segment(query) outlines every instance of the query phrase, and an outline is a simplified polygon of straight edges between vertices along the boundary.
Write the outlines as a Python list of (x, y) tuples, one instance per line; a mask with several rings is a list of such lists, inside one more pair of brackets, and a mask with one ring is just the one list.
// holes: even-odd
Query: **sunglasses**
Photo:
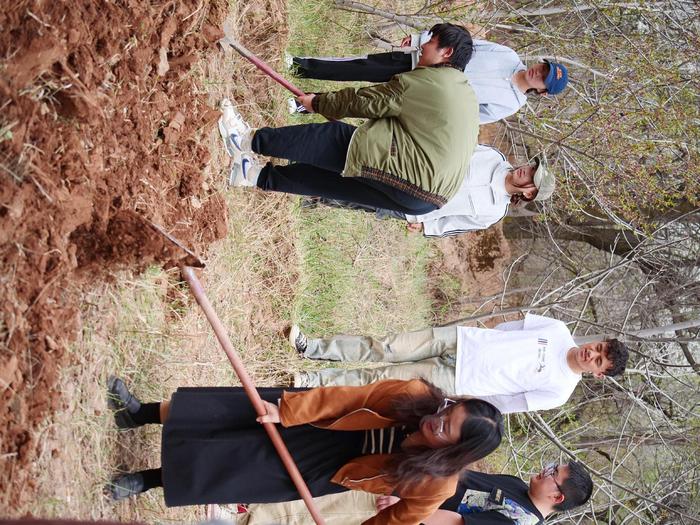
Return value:
[(449, 441), (449, 437), (445, 433), (445, 422), (448, 416), (447, 412), (451, 406), (457, 403), (457, 402), (451, 399), (445, 398), (437, 410), (435, 414), (437, 417), (438, 415), (439, 425), (437, 429), (434, 433), (435, 436), (444, 441)]

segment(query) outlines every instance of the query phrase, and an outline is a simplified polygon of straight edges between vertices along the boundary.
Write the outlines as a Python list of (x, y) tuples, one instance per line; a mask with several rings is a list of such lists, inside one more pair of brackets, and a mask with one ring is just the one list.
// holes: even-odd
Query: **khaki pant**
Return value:
[(394, 363), (387, 366), (372, 368), (345, 369), (331, 368), (313, 372), (301, 372), (295, 375), (294, 387), (309, 387), (342, 385), (351, 386), (364, 385), (383, 379), (405, 379), (424, 378), (450, 394), (455, 393), (455, 367), (457, 336), (457, 327), (431, 328), (399, 334), (391, 334), (379, 339), (370, 337), (341, 335), (326, 339), (309, 339), (304, 358), (338, 361), (356, 361)]
[[(378, 495), (359, 491), (347, 491), (340, 493), (314, 498), (320, 513), (327, 525), (358, 525), (377, 513), (375, 501)], [(237, 515), (235, 523), (239, 525), (315, 525), (302, 499), (289, 502), (265, 504), (252, 504), (248, 506), (249, 513)]]

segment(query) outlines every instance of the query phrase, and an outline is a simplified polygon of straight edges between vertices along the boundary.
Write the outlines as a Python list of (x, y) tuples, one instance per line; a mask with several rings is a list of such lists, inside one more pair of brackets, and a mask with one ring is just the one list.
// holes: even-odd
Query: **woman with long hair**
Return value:
[(179, 388), (168, 403), (140, 403), (121, 380), (112, 377), (108, 388), (118, 427), (129, 428), (148, 423), (162, 423), (162, 468), (117, 476), (107, 488), (115, 501), (162, 485), (166, 504), (170, 506), (215, 503), (261, 503), (295, 500), (298, 495), (260, 422), (281, 423), (280, 432), (312, 494), (318, 496), (351, 489), (401, 497), (401, 502), (384, 510), (364, 523), (381, 524), (418, 524), (455, 491), (459, 473), (471, 463), (488, 455), (500, 444), (502, 433), (502, 415), (493, 405), (481, 400), (446, 396), (436, 387), (422, 380), (391, 380), (358, 387), (325, 387), (307, 390), (260, 389), (268, 414), (258, 418), (241, 388)]

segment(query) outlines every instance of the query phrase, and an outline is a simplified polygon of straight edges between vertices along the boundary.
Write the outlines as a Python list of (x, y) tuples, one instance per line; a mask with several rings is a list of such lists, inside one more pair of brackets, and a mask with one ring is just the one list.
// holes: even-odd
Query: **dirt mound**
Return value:
[(485, 302), (486, 298), (500, 293), (504, 286), (504, 271), (511, 256), (510, 246), (503, 234), (501, 224), (497, 224), (485, 230), (472, 232), (442, 239), (437, 242), (441, 256), (430, 267), (431, 294), (433, 298), (435, 311), (440, 315), (438, 322), (448, 322), (472, 313)]
[(9, 504), (31, 491), (32, 480), (26, 467), (35, 455), (37, 424), (61, 403), (56, 371), (65, 359), (65, 346), (79, 330), (79, 288), (122, 268), (141, 270), (151, 263), (173, 265), (185, 255), (160, 235), (152, 225), (160, 226), (196, 252), (203, 253), (208, 244), (226, 234), (225, 202), (206, 183), (202, 172), (210, 157), (201, 135), (208, 133), (218, 116), (197, 89), (192, 66), (205, 52), (213, 52), (227, 9), (226, 0), (87, 2), (77, 1), (17, 1), (0, 12), (0, 47), (3, 59), (0, 85), (0, 244), (2, 309), (0, 315), (0, 415), (2, 468), (0, 489)]

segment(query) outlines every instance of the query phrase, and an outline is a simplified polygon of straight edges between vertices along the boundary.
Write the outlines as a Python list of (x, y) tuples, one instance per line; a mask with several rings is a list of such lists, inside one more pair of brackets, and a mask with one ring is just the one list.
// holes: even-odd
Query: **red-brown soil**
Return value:
[(214, 48), (228, 6), (225, 0), (87, 2), (72, 0), (53, 2), (35, 0), (8, 3), (0, 14), (0, 243), (2, 305), (0, 315), (0, 491), (10, 503), (31, 492), (32, 482), (26, 467), (36, 454), (36, 426), (62, 403), (56, 377), (67, 356), (65, 349), (80, 328), (79, 291), (123, 268), (139, 271), (152, 264), (174, 265), (186, 255), (151, 227), (151, 222), (161, 226), (193, 251), (203, 253), (210, 242), (226, 235), (226, 204), (204, 180), (203, 170), (210, 156), (201, 137), (208, 134), (219, 116), (197, 89), (191, 66)]
[(503, 234), (501, 225), (497, 224), (485, 230), (471, 232), (438, 240), (437, 244), (441, 256), (434, 261), (430, 268), (431, 293), (434, 304), (434, 309), (438, 314), (437, 323), (451, 322), (464, 316), (472, 314), (476, 309), (481, 307), (479, 313), (490, 313), (498, 303), (487, 300), (501, 293), (504, 287), (504, 274), (511, 256), (510, 246)]
[[(503, 233), (501, 222), (487, 229), (439, 239), (437, 245), (440, 255), (431, 265), (429, 271), (434, 310), (437, 314), (436, 323), (447, 323), (471, 314), (477, 310), (480, 314), (491, 312), (498, 303), (493, 302), (503, 290), (505, 285), (504, 275), (511, 258), (510, 245)], [(493, 145), (502, 151), (511, 151), (511, 145), (502, 137), (498, 138), (497, 124), (480, 126), (479, 143)], [(485, 325), (497, 324), (500, 320), (493, 319), (484, 321)], [(474, 33), (479, 28), (475, 26), (470, 28)], [(518, 165), (513, 159), (509, 159), (513, 165)]]

